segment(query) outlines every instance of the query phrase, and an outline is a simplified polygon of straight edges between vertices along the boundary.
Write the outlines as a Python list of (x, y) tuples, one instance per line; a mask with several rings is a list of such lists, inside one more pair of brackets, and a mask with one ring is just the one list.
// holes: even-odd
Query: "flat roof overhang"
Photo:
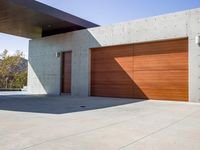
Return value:
[(77, 30), (85, 29), (93, 27), (97, 27), (98, 25), (80, 18), (67, 13), (49, 6), (34, 0), (0, 0), (0, 32), (32, 39), (42, 37), (69, 32)]

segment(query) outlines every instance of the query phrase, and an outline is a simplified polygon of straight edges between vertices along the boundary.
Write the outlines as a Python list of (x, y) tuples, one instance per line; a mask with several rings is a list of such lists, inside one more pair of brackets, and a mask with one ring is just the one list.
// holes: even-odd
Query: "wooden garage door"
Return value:
[(147, 43), (103, 48), (93, 49), (91, 52), (91, 95), (96, 96), (126, 97), (146, 99), (173, 100), (188, 101), (188, 43), (187, 39), (180, 39), (178, 40), (173, 40)]

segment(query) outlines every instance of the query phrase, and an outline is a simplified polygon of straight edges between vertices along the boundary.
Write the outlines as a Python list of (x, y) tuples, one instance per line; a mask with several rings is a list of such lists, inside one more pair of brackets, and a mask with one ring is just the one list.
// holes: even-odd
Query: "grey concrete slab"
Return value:
[(28, 95), (28, 92), (26, 91), (0, 91), (0, 96), (10, 96), (13, 95), (11, 96), (22, 95)]
[[(0, 98), (0, 141), (1, 149), (6, 150), (22, 150), (26, 149), (31, 150), (85, 150), (101, 150), (132, 149), (156, 149), (200, 149), (200, 143), (198, 142), (200, 138), (200, 123), (199, 119), (200, 115), (200, 104), (163, 101), (154, 101), (152, 100), (146, 101), (127, 99), (104, 98), (96, 97), (76, 97), (64, 96), (60, 97), (56, 96), (4, 96)], [(31, 106), (36, 107), (39, 109), (31, 109)], [(18, 105), (24, 106), (20, 108)], [(82, 108), (81, 106), (87, 106)], [(40, 110), (45, 109), (45, 111)]]
[[(200, 149), (200, 145), (199, 141), (200, 137), (200, 120), (198, 115), (198, 119), (195, 114), (192, 114), (178, 121), (167, 128), (154, 133), (149, 136), (145, 136), (147, 137), (135, 142), (130, 143), (124, 147), (120, 148), (126, 150), (141, 149), (145, 149), (161, 150), (159, 149), (166, 150), (175, 150), (179, 149), (184, 150), (198, 150)], [(196, 113), (200, 114), (199, 112)]]

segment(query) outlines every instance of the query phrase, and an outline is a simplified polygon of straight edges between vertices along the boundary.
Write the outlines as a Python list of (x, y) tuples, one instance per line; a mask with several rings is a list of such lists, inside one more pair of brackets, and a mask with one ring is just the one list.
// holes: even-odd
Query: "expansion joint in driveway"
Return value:
[[(131, 119), (139, 117), (141, 115), (137, 115), (133, 117), (130, 117), (130, 118), (120, 121), (116, 122), (103, 126), (96, 128), (95, 128), (88, 130), (73, 134), (66, 136), (61, 137), (53, 139), (46, 140), (46, 141), (31, 145), (31, 146), (26, 147), (20, 150), (26, 150), (40, 145), (50, 142), (60, 140), (66, 138), (72, 137), (74, 136), (78, 136), (84, 134), (85, 134), (96, 131), (96, 130), (103, 129), (108, 127), (113, 126), (124, 123), (125, 122), (130, 121)], [(155, 113), (155, 111), (151, 112), (153, 113), (143, 114), (144, 115), (150, 115)]]
[(129, 143), (126, 145), (119, 148), (118, 150), (121, 150), (125, 148), (138, 142), (142, 140), (158, 133), (159, 133), (168, 128), (170, 128), (170, 127), (175, 125), (188, 118), (197, 112), (198, 111), (195, 111), (178, 120), (172, 123), (171, 123), (164, 127), (154, 131), (138, 139), (133, 141), (134, 142)]
[(109, 124), (105, 126), (100, 127), (88, 130), (74, 134), (73, 134), (66, 136), (65, 136), (58, 138), (47, 140), (43, 142), (29, 146), (30, 147), (26, 147), (20, 150), (26, 150), (31, 148), (34, 147), (47, 143), (52, 141), (61, 140), (62, 139), (71, 137), (80, 135), (88, 133), (101, 129), (116, 125), (117, 125), (130, 120), (131, 119), (126, 119), (128, 120), (122, 120), (124, 121), (117, 122), (110, 124)]

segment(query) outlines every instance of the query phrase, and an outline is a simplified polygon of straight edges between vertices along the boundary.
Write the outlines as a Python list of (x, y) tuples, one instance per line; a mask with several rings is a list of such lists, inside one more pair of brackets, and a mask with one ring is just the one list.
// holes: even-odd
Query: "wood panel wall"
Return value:
[(91, 50), (91, 96), (96, 96), (127, 97), (143, 99), (173, 100), (188, 101), (188, 39), (179, 39), (177, 40), (172, 40), (156, 42), (145, 43), (128, 45), (108, 47), (102, 48), (96, 48)]

